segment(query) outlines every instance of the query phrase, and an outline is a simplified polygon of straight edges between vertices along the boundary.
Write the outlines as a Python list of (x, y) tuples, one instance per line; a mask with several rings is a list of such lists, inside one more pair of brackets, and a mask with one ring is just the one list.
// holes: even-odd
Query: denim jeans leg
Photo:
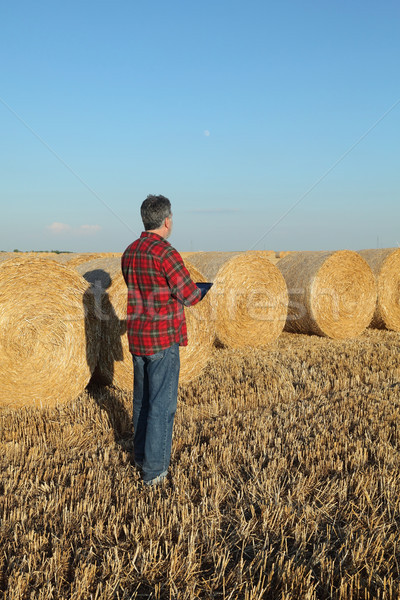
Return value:
[(147, 421), (149, 402), (149, 398), (148, 379), (144, 357), (133, 355), (134, 381), (133, 419), (134, 437), (134, 458), (135, 462), (139, 467), (143, 464), (145, 448)]
[(174, 419), (177, 406), (177, 399), (180, 363), (178, 343), (153, 355), (144, 357), (148, 380), (148, 407), (143, 466), (143, 479), (145, 483), (150, 481), (163, 474), (168, 470), (170, 460)]

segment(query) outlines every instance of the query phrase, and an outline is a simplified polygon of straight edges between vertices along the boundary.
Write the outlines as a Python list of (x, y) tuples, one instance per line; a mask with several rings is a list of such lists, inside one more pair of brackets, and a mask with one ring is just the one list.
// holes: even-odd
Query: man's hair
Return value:
[(145, 231), (158, 229), (162, 226), (165, 219), (166, 218), (171, 216), (171, 204), (169, 199), (161, 195), (156, 196), (154, 195), (148, 195), (141, 205), (141, 215)]

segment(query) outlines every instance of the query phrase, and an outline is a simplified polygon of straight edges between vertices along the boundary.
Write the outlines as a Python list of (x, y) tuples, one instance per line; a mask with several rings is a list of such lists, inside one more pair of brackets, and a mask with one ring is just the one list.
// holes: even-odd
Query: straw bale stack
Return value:
[(388, 248), (386, 249), (371, 249), (358, 251), (359, 253), (367, 262), (375, 275), (377, 284), (377, 302), (372, 321), (370, 325), (372, 327), (381, 329), (385, 328), (391, 330), (400, 331), (400, 248)]
[(276, 339), (282, 331), (286, 320), (288, 301), (288, 296), (285, 282), (278, 268), (258, 252), (205, 252), (190, 256), (189, 260), (202, 274), (206, 280), (214, 283), (208, 294), (211, 305), (216, 337), (219, 342), (229, 347), (236, 348), (251, 346), (255, 347), (267, 344)]
[(73, 400), (84, 390), (94, 370), (98, 358), (99, 336), (93, 310), (93, 299), (86, 281), (75, 271), (53, 261), (38, 258), (18, 257), (1, 263), (0, 268), (0, 405), (25, 406), (48, 406)]
[[(129, 391), (133, 390), (133, 373), (132, 358), (129, 349), (126, 326), (127, 304), (127, 288), (122, 275), (120, 257), (93, 260), (75, 267), (92, 286), (98, 316), (101, 321), (101, 339), (99, 361), (94, 376), (97, 381), (107, 385), (112, 384), (120, 389)], [(206, 298), (195, 307), (185, 308), (189, 343), (187, 347), (181, 349), (180, 354), (181, 360), (180, 383), (185, 383), (199, 375), (209, 359), (212, 345), (212, 334), (209, 328), (209, 315), (210, 307), (209, 302)], [(188, 264), (188, 268), (193, 278), (197, 278), (197, 274)]]
[(330, 252), (298, 252), (290, 254), (279, 260), (277, 266), (285, 278), (289, 294), (289, 310), (285, 329), (292, 332), (314, 334), (339, 339), (356, 337), (369, 325), (375, 308), (376, 296), (375, 278), (366, 261), (355, 252), (346, 250)]

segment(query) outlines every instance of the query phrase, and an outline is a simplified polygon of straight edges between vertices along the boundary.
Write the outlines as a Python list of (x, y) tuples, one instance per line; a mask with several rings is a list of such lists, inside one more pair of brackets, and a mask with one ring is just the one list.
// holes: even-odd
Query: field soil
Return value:
[(153, 489), (143, 488), (130, 453), (132, 395), (92, 385), (74, 402), (50, 408), (0, 409), (0, 595), (6, 600), (170, 599), (185, 600), (208, 599), (351, 600), (400, 599), (400, 335), (389, 331), (368, 330), (356, 340), (342, 341), (284, 333), (273, 345), (257, 349), (232, 350), (215, 347), (210, 363), (200, 378), (180, 389), (170, 473), (165, 483)]

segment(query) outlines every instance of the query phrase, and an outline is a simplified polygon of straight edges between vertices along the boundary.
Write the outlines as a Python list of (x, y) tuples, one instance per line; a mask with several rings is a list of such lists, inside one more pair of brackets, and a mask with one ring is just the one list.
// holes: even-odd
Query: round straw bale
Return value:
[(122, 252), (102, 252), (99, 257), (104, 258), (112, 258), (112, 257), (121, 259), (122, 256)]
[[(113, 384), (117, 388), (128, 391), (133, 390), (133, 373), (132, 356), (129, 351), (126, 325), (127, 309), (127, 288), (121, 272), (121, 262), (119, 257), (93, 260), (75, 267), (92, 286), (98, 316), (101, 321), (101, 340), (99, 361), (93, 377), (98, 381), (107, 385)], [(186, 383), (200, 374), (210, 357), (212, 342), (212, 334), (209, 328), (209, 315), (210, 307), (208, 298), (204, 298), (198, 305), (185, 309), (188, 334), (188, 346), (180, 349), (181, 364), (180, 375), (180, 383)], [(193, 270), (192, 278), (198, 277), (198, 281), (205, 281)]]
[(199, 271), (208, 282), (214, 282), (220, 268), (232, 258), (243, 255), (244, 251), (231, 251), (227, 252), (221, 251), (211, 251), (209, 252), (197, 252), (187, 257), (190, 263), (198, 269)]
[(267, 259), (275, 265), (277, 261), (276, 252), (272, 250), (248, 250), (247, 249), (246, 254), (250, 254), (250, 253), (256, 256), (256, 255)]
[(46, 258), (54, 260), (57, 262), (60, 262), (64, 264), (73, 254), (72, 252), (34, 252), (30, 253), (26, 253), (26, 256), (30, 256), (32, 258)]
[(376, 288), (374, 276), (366, 261), (356, 252), (345, 250), (340, 251), (304, 252), (291, 253), (278, 261), (277, 266), (285, 278), (289, 294), (288, 318), (285, 327), (286, 331), (313, 334), (339, 339), (356, 337), (369, 325), (375, 308), (376, 296)]
[[(210, 359), (212, 346), (215, 334), (211, 320), (211, 308), (209, 294), (207, 294), (200, 302), (193, 306), (184, 308), (187, 327), (188, 345), (180, 348), (181, 365), (180, 376), (180, 383), (186, 383), (197, 377), (205, 367)], [(184, 260), (185, 265), (189, 272), (191, 279), (195, 282), (204, 282), (206, 281), (202, 275), (189, 260)]]
[(216, 337), (221, 344), (234, 348), (265, 345), (276, 339), (282, 331), (286, 320), (288, 301), (288, 296), (285, 282), (278, 268), (258, 252), (206, 252), (192, 255), (189, 260), (202, 274), (207, 281), (214, 282), (208, 294), (210, 301)]
[(16, 256), (11, 253), (9, 253), (3, 252), (5, 253), (0, 253), (0, 263), (2, 263), (15, 257)]
[(80, 264), (82, 264), (89, 261), (90, 260), (101, 257), (102, 255), (98, 253), (70, 253), (69, 258), (67, 257), (66, 261), (68, 265), (74, 267)]
[(60, 264), (67, 264), (75, 254), (71, 252), (62, 252), (58, 253), (54, 252), (56, 253), (36, 253), (34, 256), (35, 258), (48, 259), (52, 260)]
[(256, 254), (262, 256), (266, 258), (272, 257), (276, 257), (276, 252), (273, 250), (249, 250), (246, 252), (251, 252), (254, 254)]
[(46, 258), (51, 259), (62, 264), (66, 264), (70, 266), (74, 267), (94, 259), (113, 257), (121, 257), (121, 253), (88, 253), (62, 252), (60, 253), (36, 253), (36, 257), (42, 258)]
[(187, 259), (192, 255), (197, 253), (198, 252), (189, 251), (187, 252), (180, 252), (181, 257), (185, 260)]
[(271, 255), (266, 257), (271, 263), (275, 265), (277, 264), (279, 260), (280, 259), (275, 256)]
[(293, 253), (293, 251), (279, 251), (275, 253), (277, 258), (281, 259), (282, 258), (288, 255)]
[(49, 406), (75, 399), (85, 388), (94, 370), (98, 358), (99, 336), (93, 310), (93, 303), (87, 282), (75, 271), (50, 260), (37, 258), (21, 257), (3, 262), (0, 266), (0, 404), (16, 406)]
[(267, 259), (273, 264), (277, 263), (279, 259), (276, 255), (276, 251), (267, 250), (264, 250), (260, 251), (247, 251), (258, 255)]
[(358, 252), (367, 262), (375, 275), (377, 284), (377, 301), (374, 315), (370, 326), (379, 329), (385, 328), (391, 330), (400, 331), (400, 248), (388, 248), (386, 249), (378, 249), (362, 250)]
[(70, 259), (67, 260), (67, 264), (74, 267), (94, 259), (119, 257), (120, 259), (122, 255), (121, 253), (105, 253), (75, 253), (70, 255)]

